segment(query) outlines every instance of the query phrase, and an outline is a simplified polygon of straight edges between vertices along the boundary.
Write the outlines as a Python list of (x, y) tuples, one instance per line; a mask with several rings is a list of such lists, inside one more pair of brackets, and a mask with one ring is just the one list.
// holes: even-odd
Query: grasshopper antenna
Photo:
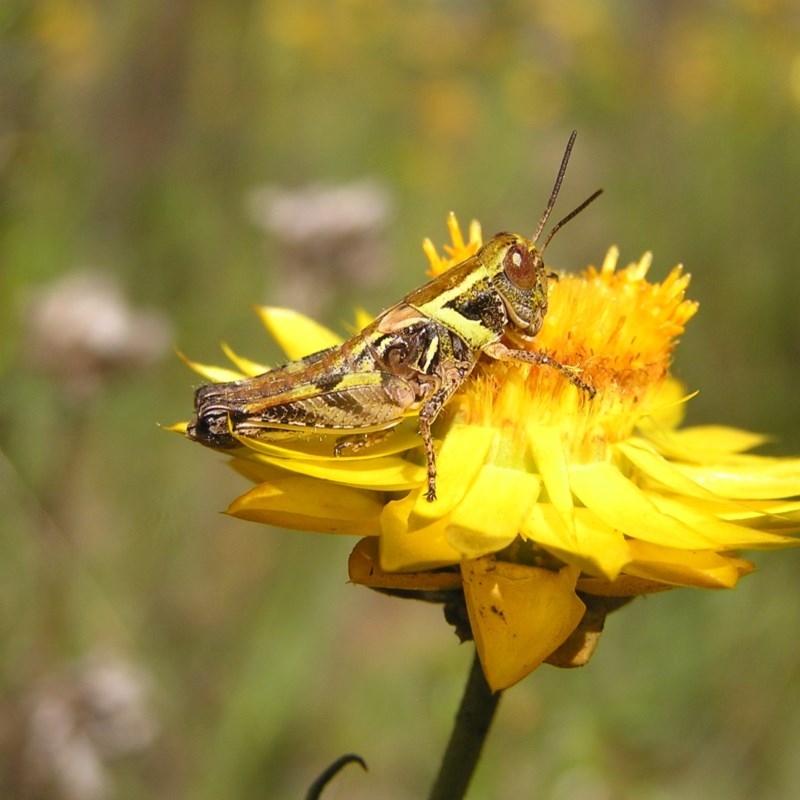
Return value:
[[(573, 129), (564, 153), (554, 186), (547, 204), (531, 241), (536, 244), (555, 204), (559, 193), (577, 135), (577, 131)], [(557, 231), (583, 210), (603, 193), (603, 189), (599, 189), (555, 225), (547, 236), (538, 252), (543, 253)]]
[(543, 253), (557, 231), (565, 224), (576, 216), (595, 200), (603, 193), (603, 188), (597, 190), (572, 211), (557, 223), (552, 229), (547, 236), (538, 252)]
[(542, 216), (539, 221), (537, 228), (531, 240), (535, 245), (548, 219), (557, 199), (567, 167), (575, 140), (577, 136), (577, 131), (573, 130), (571, 134), (564, 154), (561, 163), (553, 189)]

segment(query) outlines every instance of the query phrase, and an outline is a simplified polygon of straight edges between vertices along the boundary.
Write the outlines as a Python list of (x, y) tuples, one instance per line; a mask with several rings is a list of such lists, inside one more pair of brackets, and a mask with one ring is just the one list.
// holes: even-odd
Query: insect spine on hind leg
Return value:
[(539, 249), (537, 245), (557, 198), (577, 133), (571, 133), (551, 194), (532, 238), (501, 232), (487, 241), (477, 253), (413, 291), (346, 342), (251, 378), (201, 387), (195, 394), (195, 413), (187, 428), (188, 437), (215, 449), (235, 449), (242, 439), (268, 440), (311, 433), (334, 437), (335, 454), (375, 443), (410, 415), (417, 415), (427, 466), (427, 500), (436, 500), (436, 458), (431, 429), (443, 407), (469, 376), (482, 354), (492, 358), (554, 367), (571, 383), (591, 397), (596, 391), (570, 368), (539, 351), (509, 347), (500, 340), (508, 333), (530, 340), (540, 331), (548, 307), (548, 274), (542, 255), (557, 231), (601, 194), (599, 189), (553, 227)]

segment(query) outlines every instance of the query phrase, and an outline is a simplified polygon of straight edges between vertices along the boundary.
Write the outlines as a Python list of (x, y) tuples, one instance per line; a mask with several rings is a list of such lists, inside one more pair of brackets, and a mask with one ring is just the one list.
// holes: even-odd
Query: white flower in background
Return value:
[(63, 383), (69, 390), (81, 395), (91, 393), (108, 377), (145, 366), (159, 359), (168, 351), (171, 338), (171, 328), (165, 316), (155, 311), (132, 309), (115, 279), (110, 275), (95, 271), (82, 271), (68, 274), (33, 290), (28, 297), (24, 312), (28, 362)]
[(391, 214), (391, 195), (383, 185), (370, 178), (349, 183), (335, 185), (315, 184), (295, 189), (265, 186), (253, 190), (247, 198), (248, 213), (253, 222), (266, 232), (277, 248), (276, 256), (270, 259), (270, 268), (278, 271), (270, 286), (270, 298), (273, 303), (303, 310), (307, 313), (319, 315), (343, 301), (348, 286), (368, 287), (378, 285), (385, 278), (389, 265), (385, 240), (386, 226)]

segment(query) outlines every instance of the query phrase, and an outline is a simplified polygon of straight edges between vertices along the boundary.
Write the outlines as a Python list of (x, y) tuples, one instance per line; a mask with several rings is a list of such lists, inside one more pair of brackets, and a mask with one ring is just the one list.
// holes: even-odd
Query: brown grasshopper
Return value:
[(567, 367), (542, 352), (510, 347), (500, 340), (508, 333), (530, 340), (540, 331), (548, 305), (548, 272), (541, 256), (556, 232), (602, 193), (600, 189), (554, 226), (539, 250), (536, 245), (558, 195), (577, 133), (572, 132), (549, 200), (532, 239), (509, 233), (495, 234), (477, 253), (412, 292), (347, 341), (252, 378), (203, 386), (195, 393), (195, 414), (187, 428), (187, 437), (213, 448), (226, 450), (241, 447), (240, 438), (268, 440), (286, 436), (287, 431), (337, 436), (333, 452), (338, 455), (350, 448), (368, 445), (379, 439), (410, 415), (417, 415), (427, 464), (427, 500), (436, 499), (436, 461), (431, 427), (445, 404), (469, 376), (481, 355), (553, 367), (580, 390), (593, 397), (596, 391)]

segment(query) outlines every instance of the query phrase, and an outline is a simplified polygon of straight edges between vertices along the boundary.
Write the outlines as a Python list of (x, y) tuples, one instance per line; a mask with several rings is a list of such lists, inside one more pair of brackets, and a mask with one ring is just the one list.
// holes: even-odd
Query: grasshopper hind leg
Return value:
[(419, 430), (425, 452), (427, 469), (427, 486), (426, 499), (430, 502), (436, 501), (436, 480), (437, 474), (436, 457), (431, 428), (441, 410), (461, 384), (472, 369), (473, 364), (463, 364), (447, 376), (442, 386), (423, 404), (419, 414)]
[[(393, 434), (394, 428), (386, 430), (366, 433), (355, 433), (342, 436), (337, 439), (334, 446), (334, 456), (339, 457), (356, 454), (363, 450), (374, 446), (388, 439)], [(422, 439), (426, 458), (427, 470), (427, 488), (426, 499), (431, 502), (436, 499), (436, 467), (434, 447), (430, 427), (433, 422), (421, 415), (419, 421), (420, 434)]]
[[(432, 420), (421, 414), (419, 420), (420, 434), (422, 439), (425, 452), (427, 468), (427, 487), (426, 498), (428, 502), (432, 502), (436, 500), (436, 479), (437, 473), (435, 453), (431, 431)], [(437, 414), (441, 406), (435, 410)]]
[(337, 457), (355, 454), (362, 450), (376, 445), (384, 441), (392, 435), (394, 428), (390, 428), (385, 430), (368, 432), (369, 433), (356, 433), (344, 435), (336, 439), (334, 447), (334, 455)]

